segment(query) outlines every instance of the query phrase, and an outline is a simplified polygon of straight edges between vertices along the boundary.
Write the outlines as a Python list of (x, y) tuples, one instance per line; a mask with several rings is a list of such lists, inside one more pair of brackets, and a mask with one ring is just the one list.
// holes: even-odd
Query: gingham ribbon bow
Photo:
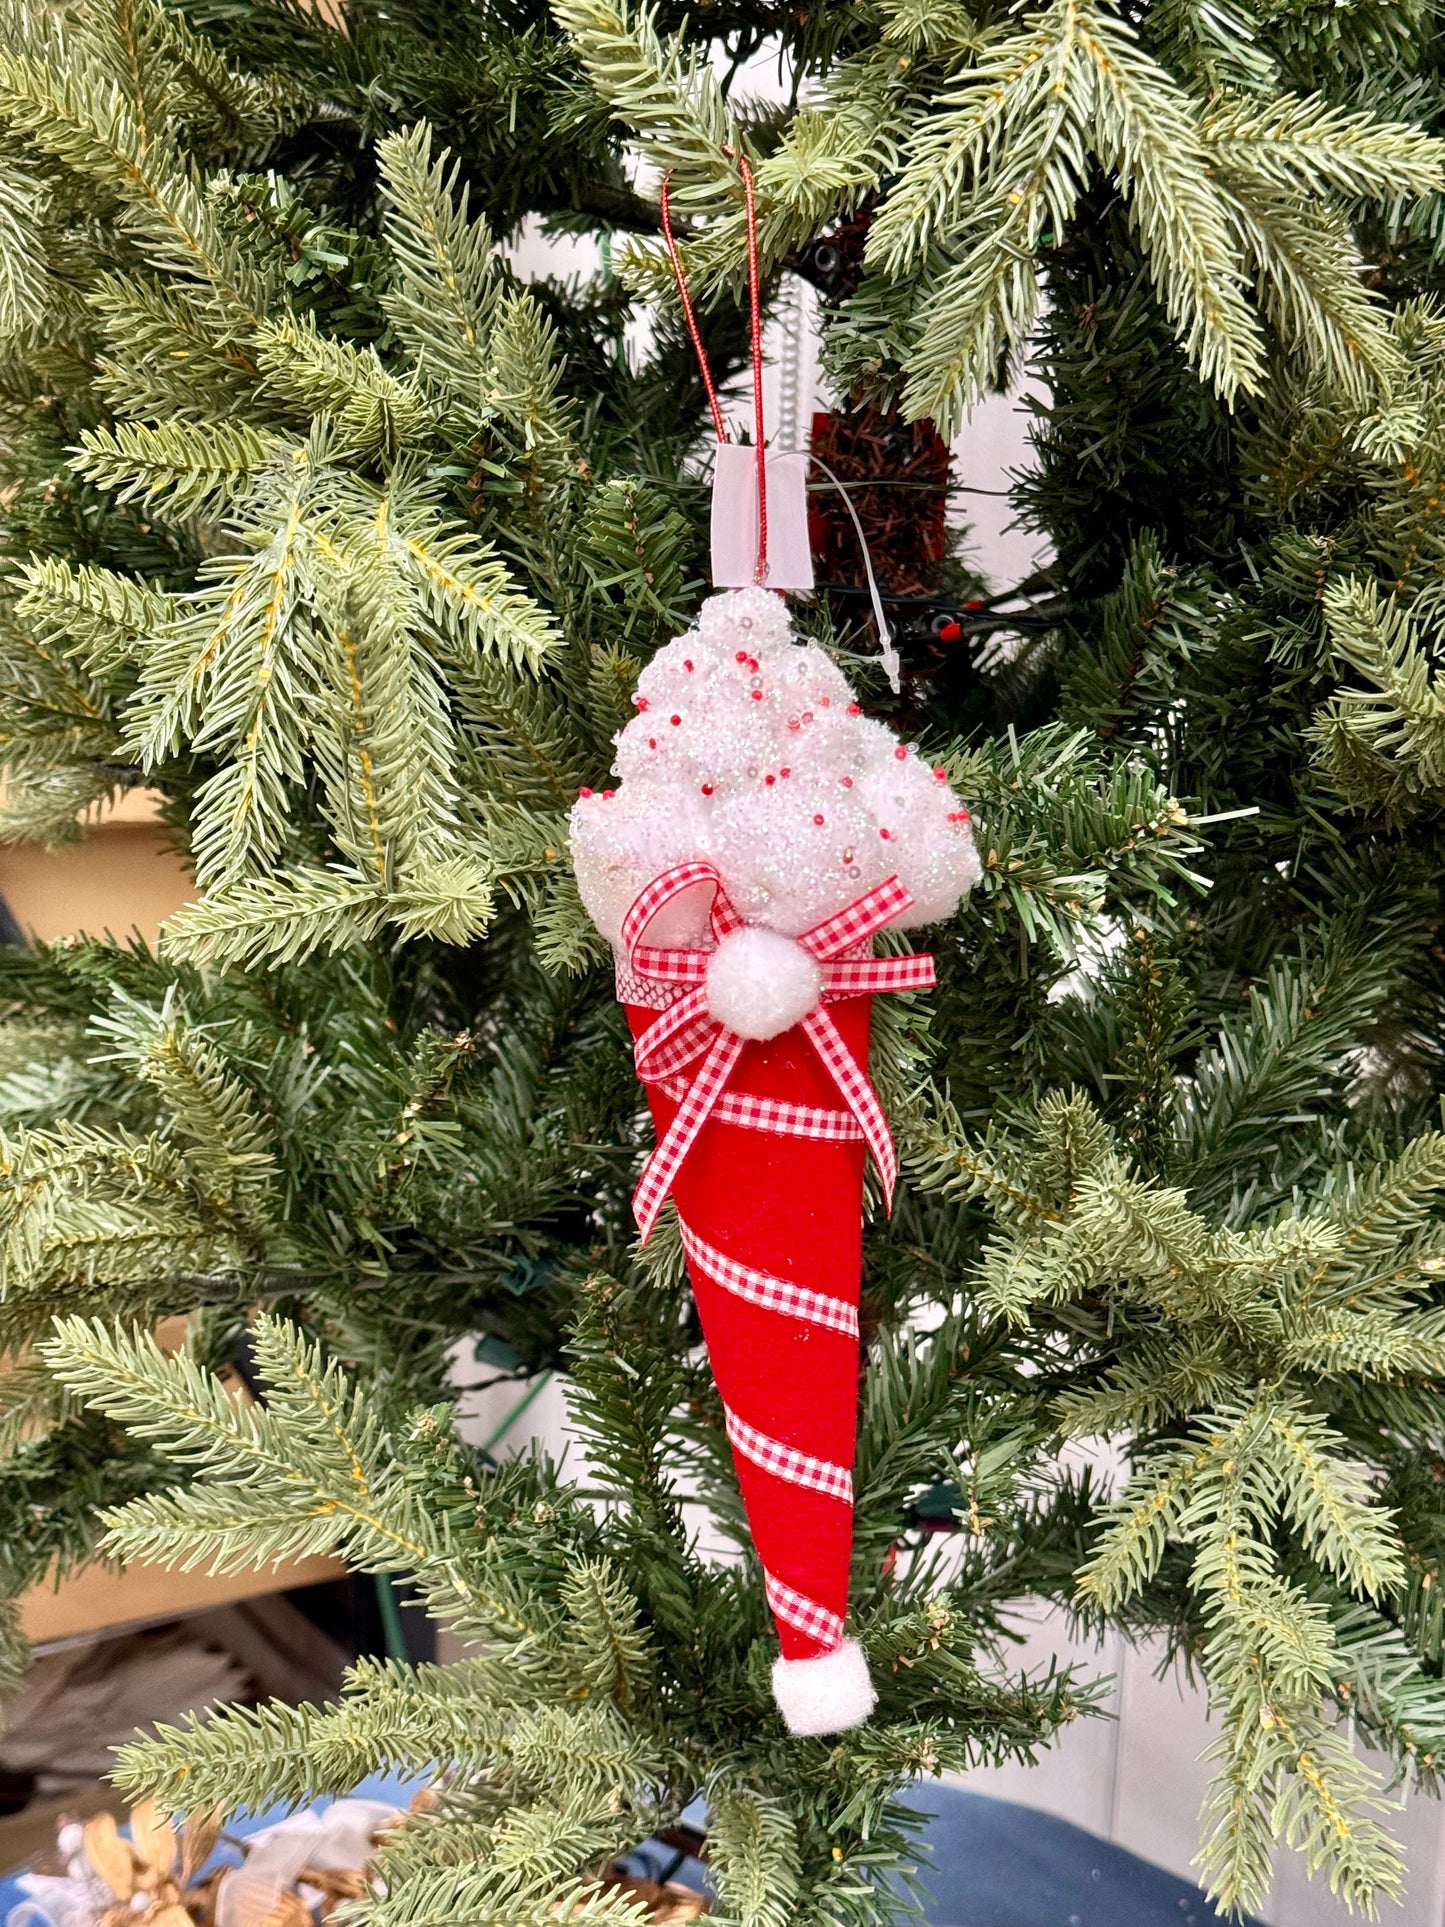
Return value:
[[(644, 1243), (692, 1145), (724, 1094), (747, 1041), (708, 1013), (705, 984), (711, 951), (651, 946), (641, 940), (658, 913), (688, 888), (712, 884), (711, 927), (717, 942), (743, 926), (714, 865), (694, 861), (664, 872), (640, 893), (624, 920), (623, 937), (633, 972), (657, 982), (693, 986), (666, 1008), (633, 1045), (637, 1073), (644, 1083), (668, 1086), (700, 1058), (702, 1063), (687, 1083), (671, 1125), (649, 1159), (632, 1199)], [(933, 961), (927, 953), (887, 957), (843, 957), (912, 905), (912, 897), (893, 876), (797, 939), (822, 966), (822, 998), (801, 1024), (871, 1150), (890, 1209), (898, 1162), (878, 1095), (826, 1009), (826, 1000), (867, 993), (929, 988), (936, 982)], [(775, 1129), (776, 1101), (728, 1092), (728, 1118), (760, 1129)], [(818, 1130), (806, 1134), (842, 1136), (841, 1130)]]

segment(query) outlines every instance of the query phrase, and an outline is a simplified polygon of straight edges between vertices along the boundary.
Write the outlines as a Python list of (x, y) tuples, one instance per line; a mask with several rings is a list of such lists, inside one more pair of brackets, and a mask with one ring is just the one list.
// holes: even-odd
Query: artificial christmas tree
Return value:
[[(404, 1572), (477, 1649), (454, 1667), (362, 1664), (341, 1706), (222, 1715), (129, 1753), (126, 1783), (188, 1811), (344, 1787), (375, 1766), (444, 1764), (452, 1782), (436, 1817), (385, 1848), (377, 1923), (626, 1918), (595, 1880), (614, 1852), (703, 1791), (724, 1907), (748, 1923), (879, 1921), (899, 1904), (878, 1883), (910, 1853), (897, 1791), (913, 1775), (1034, 1748), (1092, 1704), (1086, 1679), (1020, 1677), (1005, 1660), (1008, 1602), (1032, 1592), (1168, 1641), (1205, 1676), (1221, 1725), (1205, 1875), (1231, 1905), (1260, 1896), (1276, 1841), (1297, 1848), (1359, 1906), (1400, 1887), (1400, 1858), (1379, 1803), (1391, 1771), (1431, 1786), (1445, 1737), (1440, 1588), (1445, 1266), (1439, 714), (1433, 652), (1445, 554), (1445, 332), (1434, 308), (1442, 174), (1439, 23), (1418, 4), (966, 8), (948, 0), (652, 12), (606, 0), (310, 8), (297, 0), (6, 0), (0, 27), (0, 399), (6, 835), (58, 839), (119, 786), (158, 788), (199, 887), (156, 955), (100, 941), (5, 956), (0, 1337), (7, 1349), (0, 1552), (5, 1591), (96, 1546), (186, 1564), (337, 1548), (362, 1569)], [(773, 1644), (673, 1218), (638, 1252), (628, 1206), (647, 1133), (608, 967), (572, 880), (566, 819), (579, 787), (604, 788), (641, 669), (702, 601), (706, 406), (658, 229), (662, 175), (715, 368), (746, 359), (746, 162), (756, 182), (761, 269), (819, 280), (835, 394), (952, 432), (1026, 353), (1041, 374), (1037, 469), (1018, 494), (1058, 558), (1018, 608), (999, 584), (941, 651), (924, 624), (895, 699), (862, 630), (794, 610), (872, 708), (939, 764), (976, 824), (981, 877), (965, 909), (927, 934), (937, 991), (875, 1003), (870, 1067), (905, 1170), (893, 1216), (868, 1221), (849, 1622), (879, 1697), (868, 1724), (828, 1741), (789, 1736), (768, 1698)], [(542, 1458), (493, 1469), (455, 1440), (443, 1369), (450, 1343), (482, 1332), (533, 1367), (565, 1358), (594, 1470), (585, 1492)], [(523, 286), (502, 246), (528, 214), (609, 243), (592, 280)], [(772, 39), (797, 87), (782, 109), (748, 101), (738, 70)], [(1069, 1469), (1066, 1438), (1105, 1438), (1133, 1459), (1122, 1493)], [(738, 1566), (700, 1556), (685, 1499), (744, 1549)], [(148, 1336), (161, 1312), (195, 1314), (192, 1350), (168, 1358)], [(261, 1400), (238, 1403), (214, 1369), (245, 1342)], [(946, 1555), (907, 1521), (943, 1507), (957, 1524)], [(932, 592), (955, 618), (961, 576), (944, 561)]]

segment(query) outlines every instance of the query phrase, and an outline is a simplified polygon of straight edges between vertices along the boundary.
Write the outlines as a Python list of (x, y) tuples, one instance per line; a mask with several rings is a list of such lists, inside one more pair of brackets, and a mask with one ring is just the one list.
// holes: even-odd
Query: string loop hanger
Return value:
[[(748, 251), (750, 342), (752, 367), (758, 508), (758, 541), (753, 581), (764, 586), (768, 572), (768, 531), (760, 277), (754, 175), (746, 154), (729, 146), (722, 147), (723, 155), (737, 163), (744, 185)], [(718, 443), (726, 444), (729, 439), (670, 220), (670, 191), (671, 169), (660, 186), (661, 227), (688, 330), (699, 365)]]
[[(755, 583), (764, 584), (768, 573), (768, 530), (766, 452), (764, 435), (760, 293), (754, 181), (748, 157), (727, 146), (722, 151), (738, 164), (745, 189), (749, 261), (749, 285), (758, 507), (758, 538), (753, 576)], [(685, 321), (698, 363), (718, 443), (727, 446), (729, 438), (716, 387), (710, 369), (671, 222), (669, 172), (660, 186), (661, 226)], [(818, 457), (798, 450), (828, 477), (828, 484), (839, 492), (859, 540), (886, 676), (895, 694), (901, 689), (901, 666), (888, 623), (862, 524), (847, 488)], [(785, 533), (782, 545), (786, 552), (786, 497), (782, 520)]]

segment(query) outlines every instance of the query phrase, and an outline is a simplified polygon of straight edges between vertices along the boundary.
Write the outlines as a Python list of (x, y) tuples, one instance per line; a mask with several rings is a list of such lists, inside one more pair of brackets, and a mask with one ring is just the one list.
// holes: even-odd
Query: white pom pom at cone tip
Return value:
[(850, 1638), (830, 1652), (802, 1659), (778, 1658), (772, 1669), (773, 1694), (790, 1732), (799, 1737), (831, 1734), (849, 1729), (865, 1722), (876, 1704), (876, 1695), (861, 1646)]

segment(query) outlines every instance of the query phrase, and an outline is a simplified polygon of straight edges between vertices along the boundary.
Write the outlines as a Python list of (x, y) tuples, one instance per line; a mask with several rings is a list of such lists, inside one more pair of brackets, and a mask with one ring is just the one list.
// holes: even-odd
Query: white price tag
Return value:
[[(748, 587), (754, 583), (758, 541), (757, 461), (754, 447), (725, 442), (716, 447), (711, 516), (712, 577), (715, 588)], [(806, 477), (808, 457), (799, 451), (767, 455), (768, 557), (763, 586), (777, 590), (811, 590), (815, 584), (807, 525)]]

